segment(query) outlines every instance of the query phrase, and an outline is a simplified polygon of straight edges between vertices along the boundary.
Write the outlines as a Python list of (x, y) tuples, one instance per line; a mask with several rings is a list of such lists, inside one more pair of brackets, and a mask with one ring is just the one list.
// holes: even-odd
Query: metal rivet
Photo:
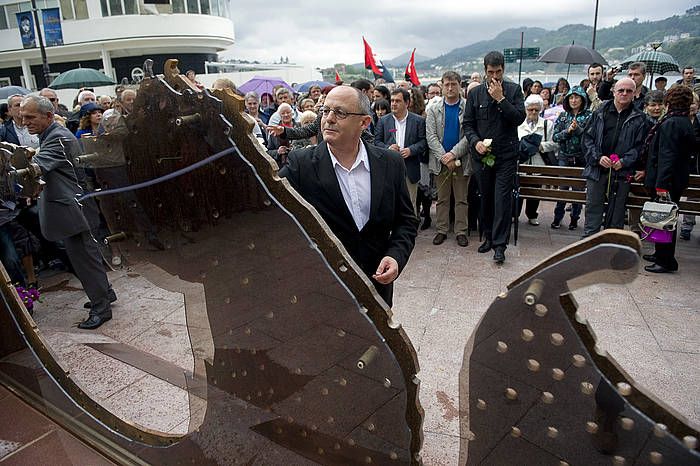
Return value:
[(486, 409), (487, 405), (487, 403), (482, 399), (478, 399), (477, 402), (477, 409), (484, 410)]
[(527, 329), (523, 329), (521, 333), (521, 338), (525, 341), (529, 342), (530, 341), (534, 338), (534, 334), (531, 330)]
[(552, 427), (548, 427), (547, 430), (547, 437), (554, 439), (555, 438), (558, 436), (558, 431), (556, 428)]
[(396, 452), (392, 451), (390, 453), (390, 459), (394, 460), (398, 459), (398, 456)]
[(533, 372), (535, 372), (539, 370), (540, 368), (540, 364), (537, 360), (531, 359), (529, 359), (527, 365), (528, 369)]
[(354, 439), (350, 438), (347, 441), (348, 445), (353, 446), (355, 445), (355, 443)]
[(386, 388), (390, 388), (391, 386), (391, 381), (387, 378), (385, 378), (384, 381), (384, 385)]
[(255, 244), (251, 242), (251, 243), (248, 244), (247, 248), (250, 250), (254, 250), (255, 248)]
[(226, 304), (230, 304), (231, 303), (231, 299), (230, 297), (226, 297), (224, 300), (224, 301)]
[(614, 456), (613, 459), (613, 465), (616, 466), (624, 466), (626, 463), (626, 461), (624, 457), (620, 456)]
[(597, 423), (588, 421), (586, 424), (586, 431), (591, 434), (596, 434), (598, 431), (599, 427)]
[(630, 385), (624, 382), (621, 382), (617, 383), (617, 388), (620, 394), (624, 396), (628, 396), (632, 394), (632, 389)]
[(263, 202), (264, 205), (269, 207), (271, 205), (271, 201), (269, 199), (265, 199)]
[(501, 341), (498, 341), (497, 346), (497, 352), (502, 353), (504, 353), (508, 351), (508, 346), (505, 342)]
[(687, 448), (694, 450), (697, 449), (698, 443), (698, 439), (695, 437), (690, 435), (688, 436), (683, 437), (683, 442)]
[(329, 416), (327, 419), (327, 423), (331, 424), (334, 423), (334, 418), (333, 416)]
[(498, 298), (502, 299), (506, 299), (508, 295), (508, 293), (507, 292), (503, 292), (498, 295)]
[(587, 382), (583, 382), (580, 384), (581, 392), (586, 395), (591, 395), (593, 394), (595, 389), (593, 385), (591, 383)]
[(292, 304), (296, 304), (298, 303), (298, 299), (296, 295), (293, 295), (290, 299), (290, 303)]
[(344, 273), (348, 271), (348, 267), (344, 264), (341, 264), (339, 267), (339, 271)]
[(371, 422), (366, 425), (367, 429), (367, 430), (371, 432), (375, 430), (375, 425)]
[(250, 281), (248, 277), (244, 277), (241, 281), (242, 285), (248, 285)]
[(338, 337), (343, 337), (347, 334), (346, 333), (344, 330), (340, 329), (338, 329), (336, 333)]
[(522, 434), (521, 430), (517, 427), (513, 426), (511, 429), (511, 436), (517, 438), (519, 438)]
[(321, 389), (321, 394), (325, 396), (328, 395), (329, 392), (327, 388), (326, 389), (325, 387)]
[(552, 333), (550, 336), (550, 341), (553, 345), (557, 346), (561, 346), (564, 342), (564, 338), (561, 334), (557, 333)]
[(540, 279), (536, 279), (531, 282), (523, 296), (523, 300), (526, 305), (531, 306), (537, 303), (541, 296), (542, 292), (544, 288), (544, 282)]
[(635, 424), (634, 420), (630, 418), (626, 417), (624, 417), (620, 419), (620, 423), (623, 430), (629, 431), (633, 429)]
[(585, 357), (579, 354), (574, 354), (572, 357), (572, 362), (574, 366), (580, 368), (585, 366), (586, 362), (586, 361)]
[(655, 451), (651, 451), (649, 455), (649, 459), (652, 464), (662, 464), (663, 462), (663, 455), (660, 453)]
[(542, 393), (542, 395), (541, 399), (543, 403), (548, 404), (552, 404), (554, 401), (554, 395), (550, 392), (546, 392), (546, 391)]
[(267, 319), (273, 319), (274, 317), (274, 313), (275, 312), (271, 311), (267, 313), (266, 316)]
[(555, 381), (556, 380), (560, 381), (564, 379), (565, 375), (564, 371), (558, 368), (553, 368), (551, 374), (552, 372), (552, 377)]
[(338, 383), (342, 386), (346, 386), (347, 384), (347, 380), (343, 378), (341, 378)]
[(657, 423), (654, 427), (654, 435), (657, 437), (661, 438), (665, 436), (667, 432), (668, 429), (666, 425), (661, 423)]
[(535, 315), (539, 317), (544, 317), (548, 312), (548, 308), (544, 305), (540, 303), (537, 303), (535, 307)]
[(518, 396), (517, 391), (512, 388), (507, 388), (505, 392), (506, 399), (513, 400), (517, 399)]

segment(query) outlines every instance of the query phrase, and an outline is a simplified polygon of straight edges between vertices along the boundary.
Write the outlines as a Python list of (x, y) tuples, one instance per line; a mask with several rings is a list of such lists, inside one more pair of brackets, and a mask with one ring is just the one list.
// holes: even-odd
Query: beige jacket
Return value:
[[(429, 160), (428, 164), (431, 173), (438, 175), (443, 166), (439, 159), (446, 153), (442, 145), (442, 141), (444, 133), (444, 100), (440, 103), (431, 104), (426, 111), (426, 136), (429, 152)], [(465, 176), (469, 176), (473, 173), (473, 169), (471, 159), (469, 152), (469, 141), (465, 138), (462, 126), (462, 119), (466, 104), (466, 100), (460, 97), (459, 106), (460, 140), (451, 150), (461, 162), (461, 166), (456, 169), (456, 172)]]

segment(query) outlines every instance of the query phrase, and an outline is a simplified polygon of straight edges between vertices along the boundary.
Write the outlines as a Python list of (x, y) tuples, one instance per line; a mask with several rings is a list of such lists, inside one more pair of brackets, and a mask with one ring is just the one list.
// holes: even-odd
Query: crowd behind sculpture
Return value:
[[(484, 57), (484, 72), (465, 76), (446, 70), (439, 81), (417, 86), (405, 81), (391, 83), (362, 79), (349, 83), (370, 98), (372, 123), (362, 136), (364, 142), (394, 151), (405, 161), (407, 187), (422, 231), (435, 227), (433, 245), (443, 244), (452, 228), (458, 246), (468, 247), (470, 231), (478, 232), (483, 241), (478, 247), (479, 254), (493, 251), (493, 261), (503, 264), (513, 222), (517, 222), (525, 204), (524, 223), (537, 228), (542, 207), (537, 199), (520, 200), (513, 206), (518, 163), (582, 167), (586, 185), (586, 205), (556, 202), (551, 229), (581, 230), (584, 238), (604, 228), (628, 228), (639, 233), (638, 220), (624, 205), (632, 182), (642, 182), (648, 189), (650, 198), (679, 201), (688, 183), (688, 174), (698, 174), (700, 123), (698, 116), (698, 85), (693, 67), (683, 68), (681, 80), (669, 84), (664, 76), (657, 77), (651, 90), (644, 85), (647, 75), (644, 63), (632, 63), (626, 73), (594, 63), (587, 67), (587, 78), (573, 84), (563, 77), (553, 84), (525, 78), (521, 85), (504, 78), (505, 64), (502, 54), (493, 51)], [(281, 168), (292, 150), (318, 144), (323, 138), (320, 128), (325, 97), (335, 86), (311, 86), (306, 93), (297, 93), (282, 85), (269, 94), (240, 93), (232, 81), (218, 78), (211, 88), (228, 89), (244, 98), (246, 112), (255, 120), (254, 134)], [(0, 257), (13, 282), (27, 289), (40, 287), (37, 273), (47, 268), (75, 271), (63, 241), (49, 241), (41, 231), (39, 207), (34, 199), (19, 199), (15, 202), (4, 202), (0, 211)], [(90, 89), (81, 90), (68, 109), (52, 89), (42, 89), (30, 104), (40, 107), (50, 101), (55, 123), (68, 129), (78, 139), (105, 134), (105, 120), (128, 119), (138, 92), (134, 89), (116, 86), (115, 95), (97, 95)], [(22, 112), (27, 100), (26, 96), (11, 96), (1, 109), (0, 141), (38, 149), (42, 134), (33, 133)], [(671, 244), (657, 245), (655, 253), (646, 256), (648, 272), (676, 272), (675, 235)], [(689, 240), (696, 218), (686, 215), (678, 229), (681, 240)], [(111, 233), (103, 217), (91, 229), (91, 236), (100, 241)], [(82, 189), (89, 191), (99, 188), (102, 180), (88, 168)], [(117, 248), (106, 251), (113, 268), (123, 265)], [(193, 86), (203, 88), (192, 71), (187, 73)], [(102, 325), (109, 304), (91, 328)], [(117, 300), (110, 286), (107, 300)], [(431, 208), (436, 201), (434, 223)], [(159, 243), (155, 235), (148, 240)]]

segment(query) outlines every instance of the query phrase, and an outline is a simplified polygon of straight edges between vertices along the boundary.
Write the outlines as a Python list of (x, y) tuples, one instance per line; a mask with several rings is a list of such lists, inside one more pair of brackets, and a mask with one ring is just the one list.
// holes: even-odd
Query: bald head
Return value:
[(636, 84), (634, 80), (630, 78), (623, 78), (615, 83), (614, 90), (614, 104), (619, 111), (628, 107), (634, 99), (636, 88)]

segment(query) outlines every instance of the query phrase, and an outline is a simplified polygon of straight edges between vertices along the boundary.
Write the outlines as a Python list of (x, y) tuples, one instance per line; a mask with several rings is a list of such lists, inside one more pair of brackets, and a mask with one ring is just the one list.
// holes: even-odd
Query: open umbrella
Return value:
[(309, 81), (304, 83), (303, 83), (296, 86), (297, 91), (301, 93), (304, 93), (309, 91), (310, 87), (316, 85), (323, 89), (324, 87), (332, 85), (333, 84), (328, 82), (322, 81)]
[(275, 86), (281, 85), (293, 92), (295, 90), (281, 78), (262, 76), (256, 76), (243, 84), (238, 88), (241, 92), (246, 93), (251, 91), (255, 92), (260, 96), (264, 93), (274, 94), (273, 90)]
[(539, 57), (537, 61), (548, 63), (583, 64), (599, 63), (607, 66), (607, 62), (603, 56), (595, 50), (584, 46), (572, 44), (570, 45), (562, 46), (551, 48)]
[(53, 80), (49, 86), (53, 89), (77, 89), (85, 87), (103, 86), (117, 84), (114, 80), (103, 73), (97, 70), (89, 68), (77, 68), (62, 73)]
[(13, 95), (26, 95), (30, 93), (30, 90), (20, 86), (11, 85), (0, 88), (0, 99), (7, 99)]
[(620, 64), (622, 70), (627, 69), (631, 63), (637, 62), (641, 62), (645, 63), (647, 73), (656, 74), (664, 74), (671, 71), (681, 72), (677, 62), (670, 54), (653, 50), (645, 50), (629, 57)]

